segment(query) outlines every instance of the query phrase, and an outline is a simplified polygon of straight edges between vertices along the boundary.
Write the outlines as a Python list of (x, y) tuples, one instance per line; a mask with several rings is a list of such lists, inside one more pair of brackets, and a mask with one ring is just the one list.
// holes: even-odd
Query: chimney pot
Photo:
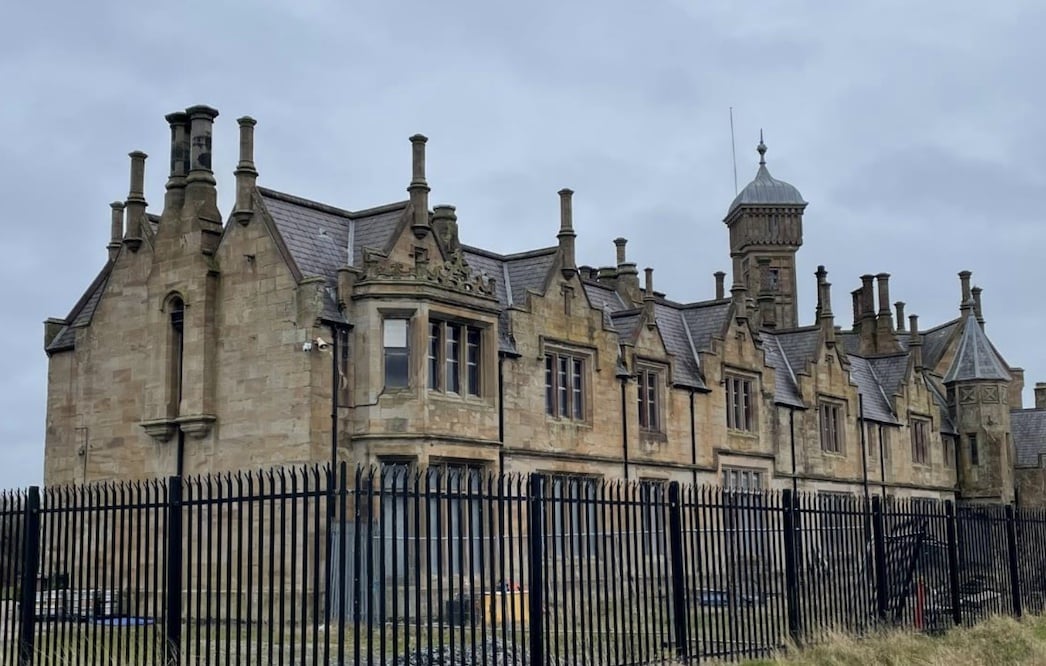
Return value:
[(726, 273), (722, 271), (717, 271), (714, 273), (715, 283), (715, 296), (716, 300), (721, 300), (725, 298), (725, 279)]
[(904, 312), (906, 303), (899, 301), (894, 304), (894, 306), (896, 311), (897, 327), (898, 332), (905, 332), (905, 317)]
[(144, 177), (146, 154), (140, 151), (134, 151), (128, 154), (131, 159), (130, 182), (128, 197), (126, 203), (127, 222), (124, 240), (132, 251), (136, 252), (139, 248), (142, 241), (142, 222), (146, 214), (147, 203), (144, 197)]
[(958, 273), (960, 279), (961, 289), (961, 301), (960, 310), (964, 312), (968, 311), (972, 305), (972, 301), (970, 284), (970, 280), (972, 276), (972, 271), (964, 270)]
[(861, 275), (862, 285), (862, 314), (865, 318), (870, 315), (874, 315), (875, 310), (873, 290), (873, 286), (874, 276), (870, 274)]
[(237, 187), (234, 216), (241, 224), (246, 225), (252, 216), (252, 193), (256, 184), (257, 172), (254, 162), (254, 131), (257, 121), (249, 116), (243, 116), (237, 120), (239, 127), (239, 161), (234, 173)]
[(170, 145), (170, 169), (166, 189), (164, 205), (164, 212), (177, 213), (182, 207), (184, 203), (184, 189), (186, 185), (186, 178), (189, 168), (190, 155), (189, 142), (189, 116), (184, 112), (178, 111), (166, 115), (165, 118), (169, 124), (171, 132)]
[(140, 199), (144, 200), (144, 177), (145, 161), (148, 157), (147, 154), (141, 151), (133, 151), (128, 155), (131, 159), (130, 184), (129, 188), (128, 199), (131, 200)]
[(1036, 382), (1034, 390), (1035, 409), (1046, 409), (1046, 382)]
[(416, 134), (409, 138), (412, 145), (412, 178), (408, 188), (411, 203), (413, 207), (413, 217), (412, 230), (416, 238), (421, 239), (425, 237), (430, 230), (428, 204), (428, 194), (430, 190), (426, 180), (426, 160), (425, 147), (428, 139), (424, 135)]
[(879, 314), (889, 316), (890, 312), (889, 285), (890, 273), (878, 273), (876, 277), (878, 284), (879, 310)]
[(188, 182), (201, 182), (211, 185), (215, 184), (212, 169), (212, 139), (213, 123), (219, 112), (214, 108), (204, 105), (198, 105), (186, 109), (190, 125), (190, 169), (188, 177)]
[(981, 294), (983, 290), (978, 286), (974, 286), (971, 290), (973, 301), (974, 311), (976, 319), (983, 329), (985, 321), (983, 315), (982, 309)]
[(574, 193), (570, 188), (563, 188), (558, 193), (560, 200), (560, 230), (557, 235), (562, 259), (562, 271), (564, 278), (568, 279), (576, 271), (575, 254), (575, 234), (572, 221), (572, 197)]
[(862, 311), (862, 289), (859, 288), (851, 292), (852, 296), (853, 322), (853, 327), (855, 331), (858, 330), (859, 324), (863, 314)]
[(626, 263), (626, 252), (627, 238), (619, 237), (613, 240), (616, 248), (616, 262), (618, 266)]
[(654, 269), (650, 267), (644, 268), (644, 297), (650, 299), (654, 298), (653, 275)]
[(827, 344), (830, 346), (835, 344), (835, 332), (834, 317), (831, 306), (831, 283), (824, 281), (819, 286), (819, 300), (821, 304), (819, 323), (822, 329)]
[(115, 201), (110, 204), (111, 208), (111, 226), (110, 241), (107, 247), (110, 259), (115, 260), (121, 246), (121, 241), (124, 234), (124, 210), (125, 206), (123, 202)]
[(922, 338), (918, 326), (918, 316), (913, 314), (909, 316), (909, 350), (912, 355), (914, 368), (917, 372), (923, 370), (922, 343)]

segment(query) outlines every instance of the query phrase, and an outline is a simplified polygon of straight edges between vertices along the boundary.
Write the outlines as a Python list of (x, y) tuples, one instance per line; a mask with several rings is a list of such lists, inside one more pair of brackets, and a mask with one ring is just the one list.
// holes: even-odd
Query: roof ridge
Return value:
[(351, 211), (320, 202), (284, 192), (264, 187), (258, 186), (257, 191), (264, 196), (281, 200), (286, 202), (304, 206), (332, 214), (350, 218), (353, 214)]
[(558, 246), (551, 246), (507, 254), (503, 254), (477, 246), (466, 244), (459, 245), (463, 251), (471, 252), (489, 258), (504, 261), (513, 261), (536, 257), (554, 253), (558, 248)]

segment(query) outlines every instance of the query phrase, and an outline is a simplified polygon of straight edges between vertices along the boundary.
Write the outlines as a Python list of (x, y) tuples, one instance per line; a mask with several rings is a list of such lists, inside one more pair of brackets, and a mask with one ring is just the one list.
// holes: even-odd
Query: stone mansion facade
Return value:
[(651, 269), (640, 272), (618, 237), (614, 265), (596, 268), (577, 264), (571, 190), (561, 190), (557, 243), (513, 254), (500, 254), (462, 243), (454, 206), (430, 205), (425, 136), (413, 135), (409, 199), (366, 210), (343, 209), (258, 186), (253, 154), (255, 120), (241, 117), (235, 204), (225, 219), (217, 206), (210, 145), (217, 110), (199, 105), (167, 116), (171, 134), (170, 165), (162, 211), (150, 214), (144, 196), (145, 154), (132, 152), (127, 200), (112, 203), (108, 260), (66, 317), (46, 321), (45, 348), (49, 357), (45, 473), (48, 484), (200, 473), (304, 463), (438, 465), (508, 472), (541, 472), (639, 480), (712, 482), (748, 487), (1002, 501), (1040, 502), (1046, 491), (1039, 455), (1046, 451), (1046, 385), (1036, 385), (1036, 408), (1022, 407), (1023, 372), (1006, 361), (985, 334), (980, 297), (968, 271), (959, 273), (956, 318), (925, 329), (890, 298), (887, 273), (855, 277), (852, 322), (837, 323), (831, 285), (823, 266), (809, 280), (817, 295), (813, 321), (802, 323), (795, 296), (805, 279), (795, 274), (806, 203), (796, 188), (769, 175), (761, 141), (759, 171), (726, 210), (733, 274), (715, 273), (715, 298), (694, 302), (674, 301), (655, 289)]

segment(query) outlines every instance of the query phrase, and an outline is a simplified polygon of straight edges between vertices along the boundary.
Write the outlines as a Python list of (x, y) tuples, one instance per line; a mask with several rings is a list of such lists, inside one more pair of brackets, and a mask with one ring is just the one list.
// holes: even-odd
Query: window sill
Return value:
[(646, 443), (667, 443), (667, 434), (661, 431), (640, 429), (640, 440)]
[(492, 406), (493, 401), (487, 397), (474, 395), (464, 395), (452, 392), (446, 392), (431, 388), (426, 390), (426, 395), (437, 400), (456, 403), (463, 403), (481, 406)]
[(591, 422), (583, 420), (577, 420), (554, 416), (546, 414), (546, 422), (566, 426), (573, 426), (581, 428), (591, 428), (592, 426)]
[(829, 451), (822, 448), (821, 450), (822, 454), (831, 458), (844, 459), (848, 458), (845, 452), (841, 452)]
[(737, 437), (753, 439), (758, 439), (759, 436), (757, 430), (748, 430), (728, 429), (728, 435)]

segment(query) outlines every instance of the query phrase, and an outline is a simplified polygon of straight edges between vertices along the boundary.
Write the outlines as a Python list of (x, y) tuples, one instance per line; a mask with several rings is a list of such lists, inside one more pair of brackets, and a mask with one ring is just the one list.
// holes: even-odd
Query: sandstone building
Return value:
[[(795, 488), (828, 493), (886, 493), (907, 497), (1039, 502), (1046, 492), (1040, 452), (1046, 452), (1046, 385), (1037, 385), (1035, 409), (1022, 409), (1023, 372), (1007, 363), (985, 334), (979, 290), (961, 272), (955, 319), (925, 329), (889, 296), (889, 274), (861, 275), (852, 295), (853, 321), (837, 322), (827, 271), (805, 278), (795, 273), (806, 203), (796, 188), (769, 175), (761, 140), (758, 172), (726, 210), (733, 274), (715, 273), (715, 298), (690, 303), (667, 298), (628, 256), (626, 239), (617, 238), (615, 264), (597, 268), (577, 264), (571, 190), (560, 190), (560, 217), (555, 244), (506, 255), (463, 244), (454, 206), (430, 205), (425, 136), (413, 135), (409, 199), (366, 210), (342, 209), (258, 186), (253, 154), (254, 119), (241, 117), (235, 204), (226, 219), (217, 208), (210, 138), (218, 111), (197, 106), (167, 116), (171, 134), (169, 173), (161, 212), (149, 213), (144, 196), (145, 154), (132, 152), (127, 200), (112, 204), (108, 260), (66, 317), (46, 321), (45, 348), (49, 358), (45, 477), (48, 484), (206, 472), (331, 460), (636, 479), (717, 482), (749, 488)], [(812, 322), (798, 312), (796, 294), (808, 282), (817, 295)]]

